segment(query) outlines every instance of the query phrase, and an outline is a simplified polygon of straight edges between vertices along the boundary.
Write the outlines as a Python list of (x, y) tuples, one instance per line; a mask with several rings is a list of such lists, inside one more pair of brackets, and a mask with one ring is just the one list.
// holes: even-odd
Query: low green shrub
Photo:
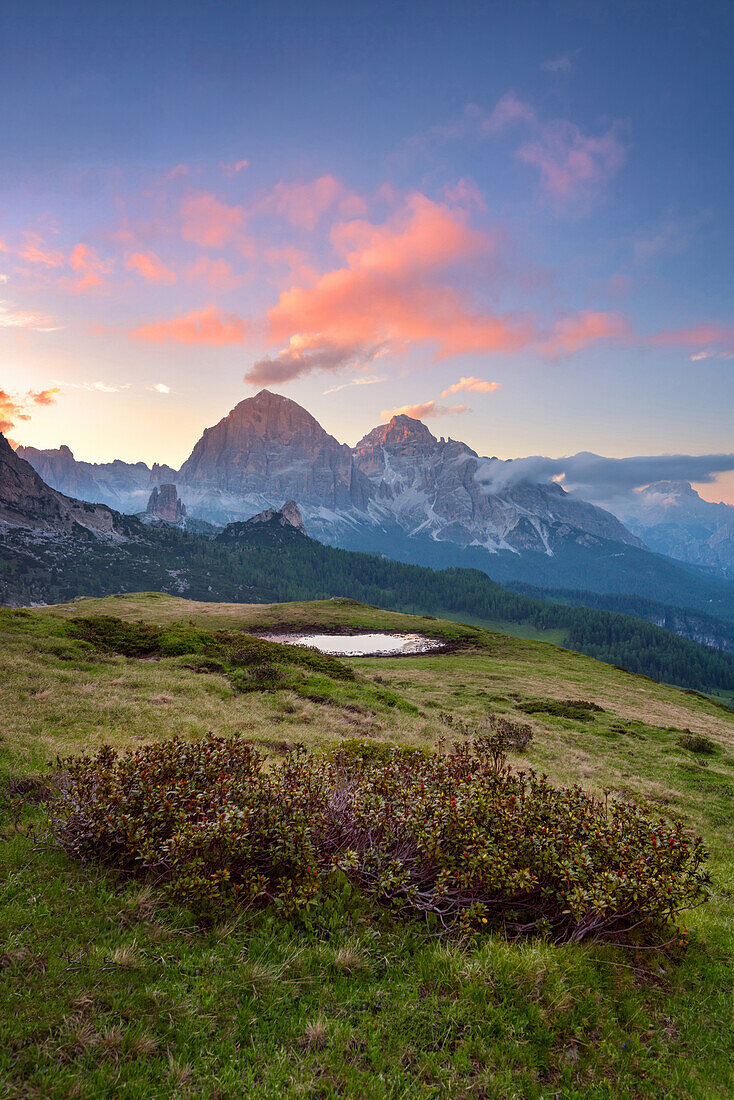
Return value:
[(303, 646), (284, 645), (238, 631), (206, 631), (181, 622), (163, 626), (142, 622), (130, 622), (106, 615), (72, 618), (66, 627), (73, 637), (81, 639), (98, 650), (133, 658), (169, 657), (195, 655), (194, 665), (203, 671), (221, 670), (229, 674), (234, 670), (256, 666), (284, 664), (303, 668), (339, 681), (354, 681), (357, 675), (352, 668), (337, 658)]
[(681, 747), (695, 754), (710, 755), (714, 754), (716, 750), (716, 743), (706, 735), (694, 733), (687, 729), (677, 740), (677, 744)]
[(594, 938), (658, 945), (683, 940), (676, 914), (706, 899), (708, 882), (701, 839), (687, 835), (681, 824), (652, 819), (644, 808), (630, 803), (595, 799), (576, 786), (558, 789), (532, 771), (511, 773), (489, 735), (438, 753), (380, 752), (371, 745), (330, 754), (309, 754), (299, 746), (267, 770), (260, 755), (244, 739), (209, 736), (194, 744), (175, 739), (119, 755), (110, 748), (58, 762), (58, 795), (49, 810), (52, 835), (73, 858), (96, 861), (162, 882), (173, 897), (205, 917), (219, 916), (224, 909), (270, 904), (289, 914), (315, 906), (335, 871), (343, 872), (357, 893), (396, 914), (422, 916), (431, 930), (501, 930), (507, 935), (542, 934), (557, 942)]
[(593, 702), (584, 700), (569, 700), (539, 699), (515, 704), (518, 709), (528, 714), (540, 713), (577, 720), (590, 720), (595, 713), (603, 713), (605, 708)]

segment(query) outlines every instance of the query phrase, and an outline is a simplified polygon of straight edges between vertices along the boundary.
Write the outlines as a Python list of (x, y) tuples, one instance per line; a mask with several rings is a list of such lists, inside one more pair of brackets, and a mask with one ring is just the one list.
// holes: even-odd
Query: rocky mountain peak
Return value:
[(186, 507), (178, 496), (176, 485), (171, 483), (164, 483), (159, 486), (154, 487), (149, 499), (146, 510), (146, 514), (170, 523), (179, 523), (186, 517)]
[(404, 450), (408, 448), (417, 446), (423, 449), (434, 447), (438, 442), (427, 427), (420, 421), (404, 414), (397, 414), (386, 424), (379, 425), (373, 429), (358, 442), (355, 448), (355, 453), (367, 452), (376, 447), (385, 447), (389, 449)]
[(700, 499), (699, 495), (689, 482), (685, 481), (660, 481), (648, 485), (643, 491), (643, 495), (662, 495), (668, 497), (682, 497)]
[(263, 439), (275, 439), (281, 442), (289, 442), (297, 436), (304, 435), (319, 438), (331, 438), (314, 417), (294, 401), (290, 399), (263, 389), (253, 397), (245, 399), (237, 404), (221, 422), (209, 431), (214, 431), (226, 423), (232, 426), (237, 433), (246, 432)]
[(350, 448), (326, 432), (314, 417), (294, 401), (263, 389), (254, 397), (243, 400), (217, 424), (205, 431), (177, 476), (185, 499), (192, 504), (216, 495), (218, 503), (225, 495), (239, 511), (244, 500), (260, 509), (274, 499), (295, 499), (302, 505), (317, 505), (332, 509), (364, 508), (370, 488), (355, 466)]

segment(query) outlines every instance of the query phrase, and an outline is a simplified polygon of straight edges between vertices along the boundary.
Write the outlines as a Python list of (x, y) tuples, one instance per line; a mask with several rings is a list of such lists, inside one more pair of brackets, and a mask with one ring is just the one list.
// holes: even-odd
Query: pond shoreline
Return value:
[(396, 657), (419, 656), (430, 653), (445, 652), (448, 647), (444, 641), (418, 633), (392, 632), (366, 632), (362, 633), (321, 631), (317, 633), (297, 632), (263, 634), (259, 636), (268, 641), (311, 648), (328, 655), (340, 657)]

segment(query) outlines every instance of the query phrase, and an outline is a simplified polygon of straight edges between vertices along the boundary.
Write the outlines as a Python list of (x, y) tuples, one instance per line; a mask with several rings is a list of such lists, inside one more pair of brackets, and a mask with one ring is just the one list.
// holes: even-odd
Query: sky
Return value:
[(182, 463), (201, 431), (264, 386), (302, 403), (337, 438), (350, 444), (398, 410), (425, 420), (435, 435), (462, 439), (484, 456), (602, 454), (616, 458), (669, 455), (708, 499), (734, 502), (734, 283), (732, 3), (666, 0), (549, 0), (335, 3), (83, 3), (4, 0), (0, 14), (0, 430), (17, 442), (40, 447), (70, 446), (79, 459)]

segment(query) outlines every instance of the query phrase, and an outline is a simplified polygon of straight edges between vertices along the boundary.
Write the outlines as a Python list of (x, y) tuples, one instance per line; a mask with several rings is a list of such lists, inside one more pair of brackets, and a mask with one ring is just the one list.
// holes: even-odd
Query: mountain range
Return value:
[[(325, 546), (307, 535), (299, 508), (293, 500), (217, 530), (199, 519), (191, 528), (172, 482), (152, 490), (147, 511), (140, 516), (125, 516), (103, 505), (75, 500), (48, 486), (0, 435), (0, 604), (19, 606), (128, 591), (170, 592), (201, 600), (225, 600), (250, 603), (322, 598), (336, 594), (397, 610), (416, 610), (442, 615), (453, 613), (512, 632), (531, 629), (555, 641), (612, 663), (686, 687), (713, 691), (727, 699), (734, 688), (734, 655), (730, 651), (734, 617), (734, 585), (704, 586), (692, 595), (711, 604), (722, 619), (696, 611), (676, 610), (675, 633), (637, 618), (510, 592), (479, 570), (450, 568), (436, 571), (378, 556)], [(655, 559), (649, 552), (632, 547), (630, 551)]]
[[(652, 486), (637, 495), (622, 517), (567, 493), (556, 483), (521, 482), (494, 491), (477, 477), (486, 461), (463, 442), (435, 437), (421, 421), (402, 414), (373, 429), (351, 449), (326, 432), (312, 415), (290, 399), (264, 390), (239, 404), (203, 434), (178, 472), (164, 464), (114, 462), (99, 464), (78, 461), (66, 445), (52, 451), (19, 446), (17, 451), (51, 487), (65, 494), (129, 513), (144, 514), (154, 489), (175, 483), (188, 528), (204, 522), (223, 527), (293, 499), (301, 510), (308, 533), (325, 544), (382, 554), (399, 560), (436, 567), (465, 566), (480, 568), (499, 581), (639, 595), (711, 611), (700, 592), (701, 568), (725, 576), (734, 566), (734, 508), (706, 503), (686, 484)], [(682, 570), (665, 557), (685, 562)]]

